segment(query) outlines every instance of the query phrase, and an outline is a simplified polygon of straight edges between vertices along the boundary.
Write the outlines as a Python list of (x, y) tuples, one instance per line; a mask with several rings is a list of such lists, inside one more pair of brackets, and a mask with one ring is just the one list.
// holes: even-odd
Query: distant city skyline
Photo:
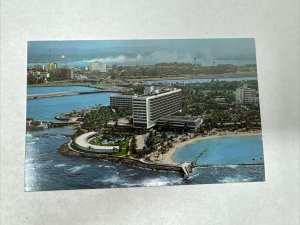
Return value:
[(142, 64), (153, 64), (163, 62), (169, 63), (172, 62), (206, 63), (211, 64), (214, 60), (226, 63), (226, 61), (246, 61), (243, 63), (234, 63), (239, 64), (256, 63), (255, 50), (255, 43), (254, 39), (248, 38), (232, 38), (230, 39), (179, 39), (127, 40), (77, 41), (32, 41), (28, 42), (28, 63), (47, 63), (52, 62), (65, 63), (78, 61), (87, 63), (91, 61), (96, 60), (109, 64), (121, 64), (125, 65)]

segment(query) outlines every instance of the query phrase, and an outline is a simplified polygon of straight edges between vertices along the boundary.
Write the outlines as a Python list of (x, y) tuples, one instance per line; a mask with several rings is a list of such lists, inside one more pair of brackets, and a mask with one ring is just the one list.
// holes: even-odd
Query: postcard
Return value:
[(227, 183), (242, 182), (257, 182), (265, 180), (259, 96), (256, 61), (255, 40), (251, 38), (233, 38), (229, 39), (171, 39), (125, 40), (28, 41), (27, 82), (27, 101), (25, 157), (25, 191), (35, 191), (108, 188)]

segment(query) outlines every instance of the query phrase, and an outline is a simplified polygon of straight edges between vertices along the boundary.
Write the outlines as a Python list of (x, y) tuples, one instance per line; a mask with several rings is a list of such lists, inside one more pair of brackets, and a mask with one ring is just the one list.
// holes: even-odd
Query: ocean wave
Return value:
[(182, 183), (182, 178), (173, 180), (170, 179), (165, 177), (158, 177), (160, 178), (147, 179), (142, 182), (141, 185), (142, 186), (150, 187), (151, 186), (162, 186), (178, 184)]
[(74, 173), (80, 171), (84, 168), (87, 168), (91, 166), (89, 165), (82, 165), (80, 166), (75, 166), (69, 169), (68, 170), (72, 173)]
[(54, 167), (59, 168), (67, 166), (66, 164), (58, 164), (54, 165)]
[(200, 174), (198, 173), (197, 173), (190, 175), (187, 179), (187, 180), (191, 180), (195, 178), (200, 176)]
[(35, 162), (31, 163), (26, 160), (25, 163), (26, 161), (26, 168), (31, 169), (35, 169), (42, 168), (52, 163), (54, 160), (51, 160), (44, 163), (39, 163)]
[(224, 167), (233, 168), (233, 169), (239, 166), (237, 165), (227, 165)]
[(117, 167), (113, 166), (112, 166), (107, 165), (103, 167), (107, 168), (115, 168)]
[(239, 177), (225, 177), (221, 179), (218, 179), (218, 182), (223, 183), (231, 183), (244, 182), (248, 182), (252, 180), (251, 178), (247, 178), (238, 176)]
[(107, 183), (111, 184), (117, 184), (121, 182), (122, 182), (122, 180), (118, 175), (114, 174), (112, 176), (105, 178), (99, 178), (92, 181), (95, 182)]
[(138, 175), (140, 173), (133, 173), (128, 175), (126, 175), (130, 177)]

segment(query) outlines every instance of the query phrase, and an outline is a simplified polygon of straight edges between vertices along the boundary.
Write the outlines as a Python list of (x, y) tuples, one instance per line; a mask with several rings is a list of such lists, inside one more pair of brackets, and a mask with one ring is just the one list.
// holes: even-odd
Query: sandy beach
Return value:
[(232, 132), (228, 131), (220, 132), (216, 132), (216, 133), (204, 136), (201, 136), (201, 135), (187, 140), (182, 142), (181, 141), (177, 141), (177, 142), (173, 144), (173, 147), (169, 149), (169, 151), (162, 155), (162, 163), (171, 164), (177, 164), (172, 160), (172, 156), (176, 151), (176, 150), (182, 147), (187, 144), (189, 144), (195, 141), (208, 139), (211, 138), (215, 138), (227, 136), (244, 136), (257, 135), (261, 135), (261, 131), (260, 130), (258, 131), (250, 131), (244, 132), (240, 131)]

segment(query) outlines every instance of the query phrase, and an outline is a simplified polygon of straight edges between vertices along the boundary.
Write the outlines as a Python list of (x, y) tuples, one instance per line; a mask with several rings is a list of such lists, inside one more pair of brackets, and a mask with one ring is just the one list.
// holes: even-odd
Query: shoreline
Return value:
[[(234, 78), (253, 77), (257, 77), (257, 72), (239, 72), (235, 73), (231, 73), (209, 74), (199, 74), (195, 75), (189, 74), (170, 77), (158, 77), (136, 78), (127, 78), (126, 80), (130, 82), (147, 81), (153, 81), (174, 80), (185, 80), (206, 79), (213, 79)], [(27, 87), (53, 87), (74, 86), (85, 86), (87, 87), (92, 86), (97, 84), (90, 81), (88, 82), (75, 82), (72, 80), (66, 80), (64, 81), (50, 81), (46, 84), (43, 83), (39, 84), (27, 84)], [(113, 85), (109, 84), (101, 83), (100, 86), (115, 86), (116, 84)]]
[(206, 79), (215, 79), (230, 78), (234, 78), (253, 77), (257, 77), (257, 72), (243, 72), (245, 73), (239, 72), (241, 73), (230, 73), (212, 74), (203, 74), (193, 75), (189, 74), (188, 76), (183, 76), (165, 77), (153, 77), (141, 78), (137, 78), (128, 79), (126, 80), (136, 82), (139, 81), (151, 81), (170, 80), (185, 80)]
[(95, 153), (95, 152), (82, 151), (76, 150), (72, 147), (70, 142), (68, 142), (63, 144), (59, 147), (58, 152), (61, 155), (69, 157), (80, 158), (85, 158), (97, 160), (104, 160), (109, 161), (116, 164), (120, 163), (131, 166), (140, 168), (147, 169), (162, 171), (168, 171), (177, 172), (183, 175), (184, 176), (188, 176), (192, 172), (193, 166), (191, 163), (171, 164), (148, 162), (142, 159), (136, 159), (131, 157), (125, 156), (116, 156), (108, 154)]
[(262, 133), (260, 129), (259, 131), (255, 131), (239, 132), (225, 131), (227, 132), (218, 132), (215, 134), (203, 136), (198, 136), (194, 138), (190, 139), (187, 140), (182, 142), (178, 142), (174, 143), (173, 147), (169, 149), (169, 151), (162, 155), (162, 158), (161, 163), (174, 164), (176, 164), (177, 163), (172, 160), (172, 155), (180, 148), (184, 146), (192, 143), (196, 141), (205, 140), (213, 138), (236, 136), (236, 137), (241, 136), (248, 136), (261, 135)]

